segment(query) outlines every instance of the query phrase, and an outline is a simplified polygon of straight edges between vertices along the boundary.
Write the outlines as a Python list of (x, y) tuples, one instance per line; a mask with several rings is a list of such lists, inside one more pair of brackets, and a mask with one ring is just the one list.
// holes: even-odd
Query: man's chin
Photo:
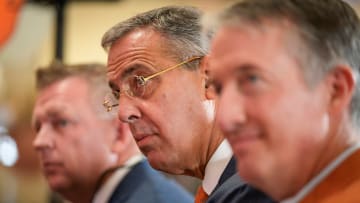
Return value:
[(69, 187), (70, 183), (67, 181), (63, 179), (65, 178), (57, 177), (48, 177), (47, 179), (49, 187), (54, 191), (61, 193), (62, 191), (66, 191)]
[(160, 164), (158, 163), (162, 160), (159, 160), (159, 158), (156, 154), (155, 152), (151, 151), (145, 151), (147, 152), (143, 152), (145, 156), (146, 156), (148, 161), (152, 167), (157, 169), (158, 168)]
[(164, 155), (160, 153), (160, 154), (153, 153), (149, 155), (148, 154), (147, 159), (148, 161), (152, 168), (153, 168), (160, 171), (171, 174), (175, 174), (180, 175), (184, 174), (184, 170), (181, 167), (175, 160), (169, 159), (169, 156), (161, 156)]
[(152, 151), (148, 151), (147, 153), (143, 153), (146, 155), (148, 161), (152, 168), (156, 169), (157, 170), (164, 171), (165, 169), (166, 163), (164, 163), (165, 161), (162, 156), (158, 156), (160, 155), (155, 151), (154, 150)]

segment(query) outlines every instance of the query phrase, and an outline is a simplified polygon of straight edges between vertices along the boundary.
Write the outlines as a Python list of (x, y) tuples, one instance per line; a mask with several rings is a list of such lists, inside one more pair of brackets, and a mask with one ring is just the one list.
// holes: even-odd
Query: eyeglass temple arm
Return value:
[(142, 83), (146, 83), (149, 80), (159, 75), (174, 69), (180, 66), (195, 60), (198, 59), (203, 58), (200, 56), (197, 56), (193, 57), (185, 61), (168, 68), (154, 74), (147, 77), (140, 77), (140, 79)]
[(105, 100), (103, 103), (103, 105), (107, 112), (109, 112), (113, 109), (111, 108), (118, 106), (118, 104), (114, 104), (110, 105), (110, 101)]

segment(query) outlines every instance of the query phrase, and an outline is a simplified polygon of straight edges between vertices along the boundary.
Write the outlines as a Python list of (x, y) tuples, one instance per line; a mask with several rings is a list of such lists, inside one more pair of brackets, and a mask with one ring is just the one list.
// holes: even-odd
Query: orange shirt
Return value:
[(360, 203), (360, 148), (356, 151), (345, 160), (333, 171), (318, 185), (300, 202), (305, 203)]

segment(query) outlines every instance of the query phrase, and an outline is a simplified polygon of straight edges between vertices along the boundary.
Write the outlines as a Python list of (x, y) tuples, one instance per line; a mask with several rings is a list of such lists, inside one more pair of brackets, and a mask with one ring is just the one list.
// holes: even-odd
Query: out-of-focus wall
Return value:
[(0, 164), (0, 203), (6, 203), (47, 202), (48, 197), (48, 189), (40, 171), (36, 155), (31, 145), (34, 135), (30, 127), (30, 118), (34, 96), (33, 73), (34, 68), (42, 63), (47, 63), (51, 57), (51, 52), (45, 51), (51, 49), (46, 46), (52, 46), (50, 42), (52, 38), (54, 17), (54, 8), (39, 6), (32, 4), (24, 4), (18, 17), (15, 29), (11, 36), (6, 43), (0, 50), (0, 125), (9, 128), (10, 135), (16, 140), (19, 151), (19, 159), (15, 166), (11, 168), (6, 168)]
[(166, 5), (190, 5), (199, 7), (206, 11), (213, 11), (228, 4), (229, 1), (221, 0), (216, 1), (202, 0), (123, 0), (116, 3), (86, 3), (73, 3), (69, 4), (67, 12), (68, 22), (66, 34), (65, 61), (72, 63), (94, 61), (99, 62), (106, 62), (106, 54), (100, 45), (101, 38), (104, 33), (117, 22), (124, 20), (138, 13)]

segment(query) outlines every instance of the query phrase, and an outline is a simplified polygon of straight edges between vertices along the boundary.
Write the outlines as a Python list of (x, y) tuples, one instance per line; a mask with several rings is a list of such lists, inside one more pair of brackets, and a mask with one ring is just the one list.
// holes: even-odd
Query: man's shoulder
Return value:
[(232, 157), (224, 171), (220, 179), (218, 184), (213, 192), (209, 195), (208, 203), (223, 203), (221, 202), (228, 203), (246, 202), (257, 203), (270, 203), (275, 202), (262, 192), (255, 188), (249, 185), (244, 181), (241, 178), (237, 173), (236, 166), (236, 161), (234, 157)]
[(137, 202), (161, 203), (165, 202), (184, 203), (188, 203), (193, 202), (193, 199), (189, 193), (187, 192), (174, 181), (168, 179), (161, 174), (150, 167), (146, 161), (142, 161), (134, 166), (131, 170), (118, 185), (113, 194), (111, 200), (117, 200), (112, 202), (124, 202), (128, 203)]
[(360, 149), (359, 149), (346, 159), (333, 171), (312, 190), (302, 201), (303, 202), (360, 202), (360, 197), (359, 193), (360, 189), (360, 173), (357, 171), (360, 171)]
[(242, 180), (241, 179), (237, 174), (234, 174), (230, 177), (222, 184), (209, 196), (208, 203), (235, 203), (240, 202), (263, 203), (270, 203), (274, 202), (266, 195), (262, 192), (253, 187), (252, 187)]

